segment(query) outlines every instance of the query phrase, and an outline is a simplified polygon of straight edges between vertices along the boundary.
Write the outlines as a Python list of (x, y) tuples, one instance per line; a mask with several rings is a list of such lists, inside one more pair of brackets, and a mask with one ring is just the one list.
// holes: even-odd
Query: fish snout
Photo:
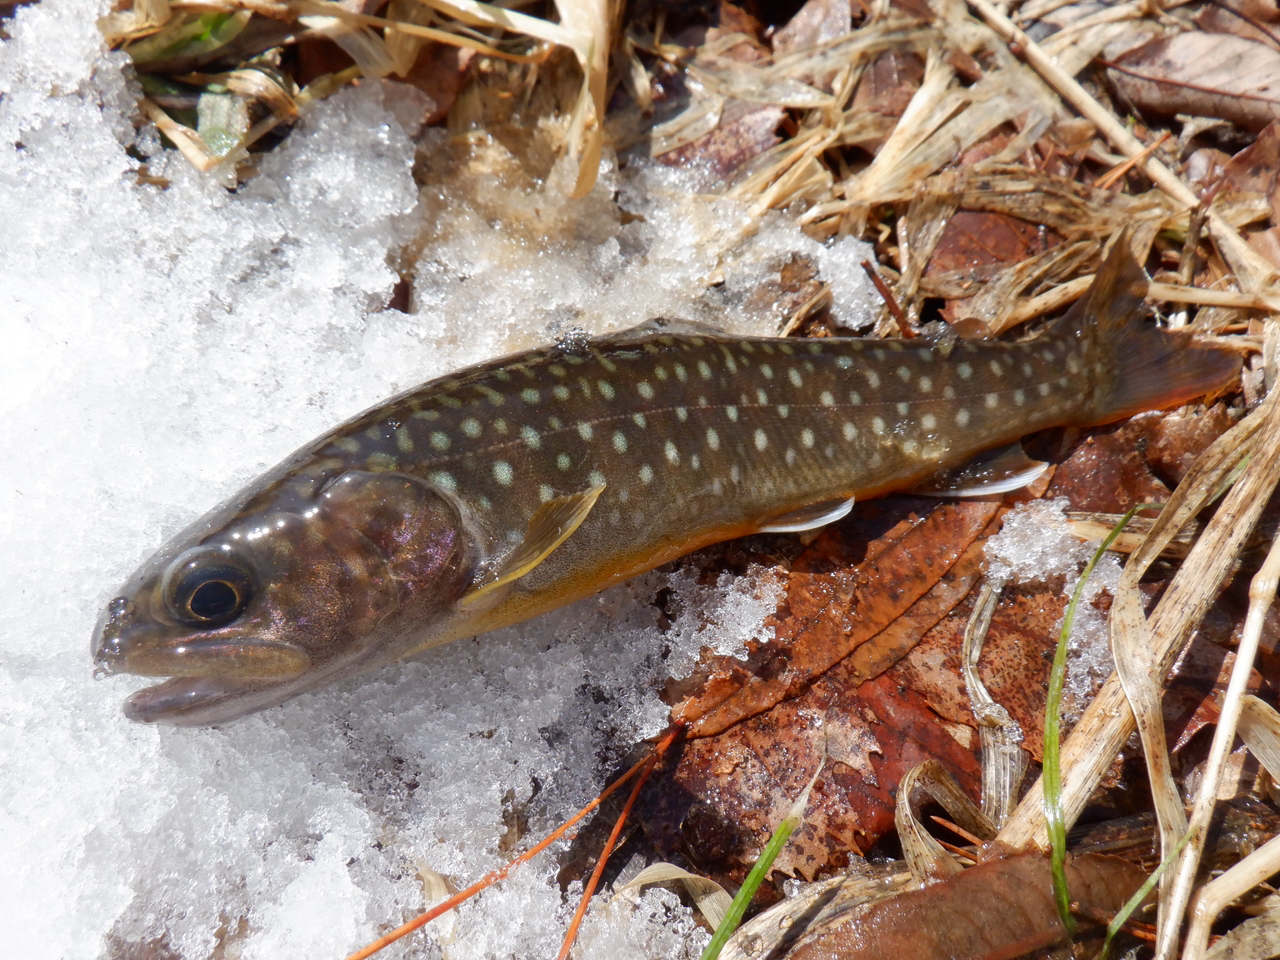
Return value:
[(91, 643), (91, 651), (97, 671), (102, 675), (111, 675), (125, 670), (127, 658), (123, 639), (136, 622), (136, 605), (128, 597), (120, 596), (110, 601), (103, 616), (96, 626)]

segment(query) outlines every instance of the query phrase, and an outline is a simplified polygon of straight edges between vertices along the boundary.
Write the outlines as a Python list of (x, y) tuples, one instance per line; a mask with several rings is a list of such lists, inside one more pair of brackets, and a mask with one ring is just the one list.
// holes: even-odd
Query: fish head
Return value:
[(306, 690), (403, 656), (408, 634), (416, 637), (446, 616), (471, 576), (468, 539), (459, 506), (447, 493), (411, 476), (350, 470), (320, 484), (284, 484), (266, 493), (240, 495), (177, 537), (139, 569), (104, 611), (92, 643), (99, 675), (122, 673), (170, 679), (134, 693), (126, 702), (125, 715), (136, 721), (191, 725), (223, 722), (276, 704)]

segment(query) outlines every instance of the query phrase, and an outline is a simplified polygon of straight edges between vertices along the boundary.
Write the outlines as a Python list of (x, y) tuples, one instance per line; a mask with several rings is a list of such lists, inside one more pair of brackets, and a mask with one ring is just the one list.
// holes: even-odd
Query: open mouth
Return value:
[(139, 690), (126, 699), (123, 711), (128, 719), (144, 723), (161, 723), (182, 726), (193, 726), (227, 722), (280, 702), (290, 696), (292, 684), (271, 681), (210, 677), (184, 677), (175, 677)]

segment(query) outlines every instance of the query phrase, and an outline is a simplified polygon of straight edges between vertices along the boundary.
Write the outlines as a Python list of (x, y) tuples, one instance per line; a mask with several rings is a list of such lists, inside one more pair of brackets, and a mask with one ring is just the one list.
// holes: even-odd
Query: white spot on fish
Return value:
[(897, 368), (896, 372), (901, 379), (905, 382), (909, 382), (912, 376), (910, 368), (904, 365)]
[(412, 453), (414, 450), (414, 443), (411, 435), (406, 426), (402, 425), (396, 429), (396, 441), (398, 450), (403, 453)]
[(429, 441), (433, 449), (442, 451), (448, 449), (451, 444), (451, 439), (446, 433), (439, 431), (433, 431), (430, 436)]
[(639, 478), (643, 484), (649, 484), (652, 482), (654, 475), (652, 468), (647, 464), (643, 464), (639, 470)]
[(1025, 390), (1020, 389), (1014, 390), (1013, 399), (1015, 404), (1021, 406), (1025, 404), (1026, 400)]
[(998, 359), (992, 359), (988, 365), (993, 375), (999, 377), (1004, 375), (1004, 368)]
[(771, 365), (767, 364), (761, 364), (759, 368), (760, 372), (767, 379), (772, 379), (774, 375)]
[(984, 404), (986, 408), (991, 409), (997, 408), (999, 404), (999, 394), (995, 392), (990, 392), (984, 395)]
[(686, 369), (681, 363), (675, 363), (673, 367), (677, 377), (680, 382), (686, 382), (688, 374)]
[(874, 432), (878, 435), (883, 435), (886, 430), (886, 425), (884, 420), (878, 416), (874, 416), (871, 421), (871, 425)]
[(540, 400), (540, 395), (539, 391), (533, 388), (526, 388), (521, 391), (521, 397), (524, 402), (530, 404), (537, 404)]
[(510, 486), (513, 481), (513, 471), (511, 465), (505, 461), (498, 460), (493, 465), (493, 476), (498, 483), (503, 486)]
[(836, 364), (839, 369), (846, 370), (850, 369), (853, 365), (853, 361), (852, 358), (845, 356), (841, 356), (836, 359)]
[(598, 470), (591, 470), (588, 475), (588, 483), (593, 487), (602, 487), (606, 485), (606, 479), (603, 473)]
[(584, 422), (580, 422), (577, 426), (577, 431), (582, 440), (591, 440), (593, 436), (593, 428), (591, 424)]
[(1021, 369), (1023, 374), (1028, 377), (1032, 376), (1034, 372), (1034, 366), (1029, 362), (1023, 362)]
[(788, 369), (788, 378), (792, 385), (798, 388), (803, 386), (803, 379), (799, 371), (795, 367)]
[(757, 388), (756, 393), (756, 399), (759, 405), (768, 405), (768, 396), (765, 390)]
[(625, 434), (621, 431), (615, 431), (612, 436), (612, 445), (616, 452), (620, 454), (626, 452), (628, 448), (628, 442)]
[(571, 465), (571, 458), (569, 454), (565, 453), (557, 454), (556, 462), (557, 468), (562, 471), (566, 471), (570, 469)]
[(673, 441), (667, 440), (664, 446), (664, 453), (667, 460), (673, 465), (679, 463), (679, 456), (678, 451)]
[(857, 433), (856, 426), (851, 422), (845, 421), (842, 426), (842, 435), (846, 441), (851, 441), (856, 438)]
[(973, 367), (966, 361), (958, 364), (955, 368), (958, 375), (963, 379), (967, 380), (971, 378), (973, 374)]
[(936, 428), (937, 424), (936, 417), (932, 414), (926, 413), (921, 418), (921, 425), (924, 430), (932, 430)]
[(548, 426), (550, 430), (558, 431), (562, 429), (563, 423), (559, 418), (555, 416), (548, 417)]
[(928, 393), (932, 391), (933, 387), (932, 379), (927, 376), (920, 376), (917, 381), (917, 388), (924, 393)]
[(805, 427), (807, 428), (802, 429), (800, 436), (802, 445), (807, 448), (813, 448), (815, 441), (815, 437), (812, 429)]
[(796, 451), (792, 448), (787, 448), (784, 455), (784, 461), (789, 466), (793, 466), (796, 459)]
[(651, 384), (646, 381), (640, 381), (637, 385), (637, 390), (641, 397), (646, 400), (652, 400), (654, 397), (654, 390)]
[(727, 406), (725, 410), (726, 415), (730, 420), (736, 423), (739, 417), (739, 412), (736, 406)]
[(697, 368), (701, 377), (704, 379), (711, 379), (712, 372), (711, 368), (707, 362), (703, 360), (699, 360), (697, 364)]
[(786, 419), (789, 415), (789, 405), (780, 405), (776, 407), (776, 411), (779, 417)]
[(880, 378), (877, 372), (873, 369), (868, 368), (863, 371), (863, 373), (867, 380), (869, 385), (873, 389), (877, 389), (880, 385)]
[(635, 424), (643, 429), (647, 427), (647, 419), (643, 413), (637, 413), (632, 415), (632, 420)]
[(963, 427), (967, 426), (970, 421), (971, 417), (970, 411), (966, 408), (961, 407), (955, 414), (955, 421), (958, 426)]
[(862, 404), (863, 400), (860, 393), (857, 391), (850, 391), (849, 396), (849, 402), (853, 405), (857, 406)]
[(830, 391), (824, 391), (820, 395), (819, 400), (822, 406), (830, 407), (835, 405), (835, 401), (834, 397)]
[(435, 485), (450, 492), (456, 492), (457, 488), (457, 484), (455, 479), (452, 474), (446, 471), (434, 471), (428, 475), (428, 480)]
[(461, 422), (460, 426), (463, 433), (470, 437), (474, 438), (479, 437), (482, 431), (481, 425), (477, 419), (473, 417), (468, 417)]
[(949, 400), (956, 398), (956, 390), (950, 385), (948, 385), (943, 388), (942, 395), (944, 398)]
[(696, 471), (700, 469), (700, 458), (697, 454), (693, 454), (690, 459), (690, 465), (692, 469)]
[(1040, 383), (1036, 388), (1038, 393), (1041, 397), (1045, 397), (1049, 396), (1051, 389), (1050, 385), (1047, 383)]
[(568, 372), (564, 366), (557, 364), (553, 364), (548, 367), (549, 372), (554, 376), (558, 378), (563, 378), (567, 376)]
[(767, 436), (763, 430), (757, 429), (754, 434), (754, 444), (757, 450), (761, 451), (765, 450), (768, 444), (768, 440)]
[(616, 390), (609, 382), (602, 380), (597, 382), (597, 387), (602, 397), (607, 400), (613, 400), (616, 396)]
[(901, 416), (906, 416), (910, 410), (910, 404), (906, 402), (898, 402), (895, 406), (897, 413)]
[(731, 482), (736, 484), (740, 482), (741, 478), (741, 470), (737, 463), (731, 465), (729, 474)]
[(529, 448), (533, 450), (539, 450), (541, 446), (541, 438), (537, 431), (528, 426), (523, 426), (520, 431), (520, 435), (522, 439)]
[(553, 397), (554, 396), (556, 400), (565, 401), (569, 399), (570, 395), (570, 391), (568, 387), (561, 385), (557, 385), (552, 388)]
[(710, 449), (714, 450), (718, 450), (720, 446), (720, 439), (717, 432), (714, 428), (708, 428), (706, 432), (706, 442)]
[(688, 417), (688, 412), (687, 408), (683, 406), (675, 407), (675, 412), (678, 419), (682, 423), (687, 421)]
[(551, 486), (542, 483), (539, 487), (539, 496), (541, 502), (545, 503), (554, 498), (554, 492)]
[(908, 455), (915, 455), (918, 451), (918, 445), (916, 441), (912, 439), (904, 439), (901, 444), (902, 452)]
[(664, 382), (668, 379), (668, 374), (664, 366), (658, 364), (654, 369), (654, 374), (657, 379)]

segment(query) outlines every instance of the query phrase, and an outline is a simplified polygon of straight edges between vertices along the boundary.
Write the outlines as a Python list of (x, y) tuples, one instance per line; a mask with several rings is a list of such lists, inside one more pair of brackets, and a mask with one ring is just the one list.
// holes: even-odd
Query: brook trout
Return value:
[[(755, 532), (808, 529), (844, 516), (855, 499), (926, 484), (941, 471), (1049, 426), (1102, 424), (1149, 408), (1179, 404), (1230, 381), (1240, 366), (1232, 353), (1142, 325), (1139, 314), (1147, 283), (1122, 242), (1117, 242), (1086, 297), (1038, 337), (1024, 342), (750, 339), (650, 324), (624, 334), (563, 342), (448, 375), (388, 400), (307, 445), (173, 539), (109, 602), (92, 644), (99, 672), (172, 678), (131, 695), (124, 710), (132, 720), (190, 725), (227, 721), (427, 648), (532, 618), (713, 542)], [(995, 481), (957, 481), (987, 490), (1027, 481), (1029, 461), (997, 457)]]

